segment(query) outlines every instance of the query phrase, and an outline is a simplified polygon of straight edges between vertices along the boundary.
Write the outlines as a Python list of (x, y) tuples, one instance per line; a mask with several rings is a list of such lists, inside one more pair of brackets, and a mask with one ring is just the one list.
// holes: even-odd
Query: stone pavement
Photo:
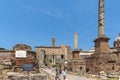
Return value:
[(25, 71), (23, 72), (8, 72), (3, 76), (5, 77), (1, 77), (0, 80), (47, 80), (47, 75), (45, 74), (37, 73), (29, 72), (29, 73)]
[[(67, 76), (66, 80), (95, 80), (95, 79), (83, 77), (84, 76), (80, 77), (82, 76), (78, 76), (67, 74)], [(51, 69), (44, 69), (44, 71), (50, 74), (55, 76), (55, 72), (50, 70)]]

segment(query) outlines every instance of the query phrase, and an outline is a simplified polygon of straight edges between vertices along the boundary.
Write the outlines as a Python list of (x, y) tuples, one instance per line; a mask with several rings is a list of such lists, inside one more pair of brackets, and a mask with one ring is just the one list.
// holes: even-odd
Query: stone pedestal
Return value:
[(76, 50), (75, 52), (75, 49), (72, 53), (73, 59), (72, 57), (71, 63), (72, 71), (75, 72), (79, 72), (84, 73), (85, 69), (85, 62), (81, 59), (80, 58), (80, 54), (79, 56), (80, 51)]
[(72, 54), (73, 59), (80, 59), (80, 54), (79, 56), (80, 51), (73, 51)]
[(100, 36), (102, 37), (99, 37), (94, 40), (95, 44), (95, 51), (96, 53), (103, 52), (108, 52), (109, 50), (109, 45), (108, 44), (109, 38), (105, 36)]

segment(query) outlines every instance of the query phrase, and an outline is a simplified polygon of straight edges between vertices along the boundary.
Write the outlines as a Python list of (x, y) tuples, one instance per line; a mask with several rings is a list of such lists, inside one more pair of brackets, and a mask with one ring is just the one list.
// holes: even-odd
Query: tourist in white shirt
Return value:
[(64, 80), (66, 79), (66, 71), (65, 69), (62, 71), (63, 79)]

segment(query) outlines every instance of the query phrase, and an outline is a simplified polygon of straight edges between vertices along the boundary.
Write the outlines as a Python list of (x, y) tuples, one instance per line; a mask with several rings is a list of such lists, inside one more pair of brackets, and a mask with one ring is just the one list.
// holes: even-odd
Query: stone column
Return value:
[(104, 0), (99, 0), (99, 4), (98, 11), (99, 9), (98, 18), (99, 18), (98, 21), (98, 37), (100, 37), (104, 36)]
[(54, 55), (54, 66), (56, 63), (56, 55)]
[(68, 52), (67, 47), (65, 47), (65, 60), (67, 60), (67, 58)]
[(107, 53), (109, 51), (109, 47), (108, 44), (109, 38), (105, 36), (104, 29), (104, 0), (99, 0), (99, 4), (98, 9), (99, 9), (98, 14), (98, 38), (97, 38), (94, 40), (95, 44), (95, 52), (98, 53), (104, 53), (102, 52)]
[(41, 57), (42, 63), (46, 62), (44, 61), (45, 59), (45, 51), (43, 50), (41, 50)]
[(52, 63), (53, 65), (54, 57), (54, 52), (52, 55)]
[(55, 64), (55, 54), (53, 52), (52, 57), (52, 64)]
[(74, 50), (77, 51), (78, 51), (78, 33), (74, 33)]

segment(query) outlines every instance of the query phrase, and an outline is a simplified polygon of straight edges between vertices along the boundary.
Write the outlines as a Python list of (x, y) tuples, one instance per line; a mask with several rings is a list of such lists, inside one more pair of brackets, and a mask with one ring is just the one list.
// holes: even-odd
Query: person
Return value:
[(63, 70), (59, 70), (59, 80), (63, 80), (62, 71)]
[(66, 71), (65, 69), (62, 71), (63, 79), (64, 80), (66, 79)]
[(59, 80), (59, 72), (56, 68), (55, 80)]

